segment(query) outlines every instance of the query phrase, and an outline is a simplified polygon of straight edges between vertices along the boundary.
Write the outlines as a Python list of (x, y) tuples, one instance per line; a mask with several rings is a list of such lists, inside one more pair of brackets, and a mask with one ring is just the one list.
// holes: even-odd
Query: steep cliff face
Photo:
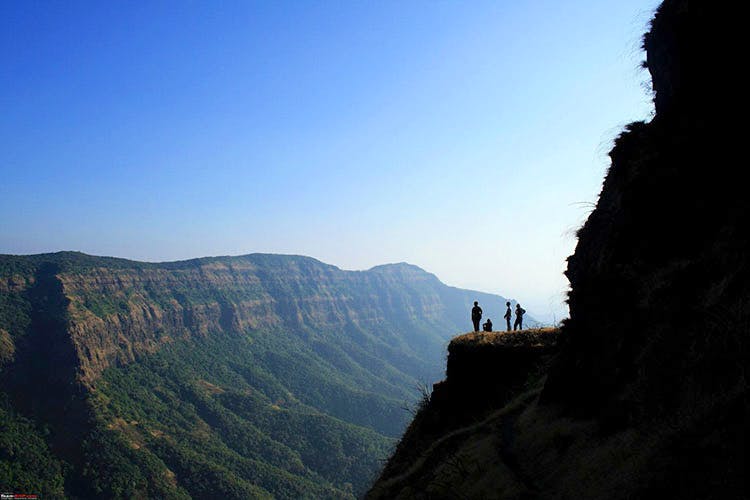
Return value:
[[(467, 460), (460, 458), (458, 452), (467, 441), (467, 436), (488, 430), (482, 423), (495, 420), (498, 408), (503, 408), (508, 402), (525, 393), (537, 394), (539, 382), (557, 349), (558, 330), (551, 328), (516, 332), (468, 333), (454, 338), (448, 346), (448, 367), (446, 380), (435, 384), (429, 397), (425, 396), (410, 425), (378, 480), (368, 494), (368, 498), (448, 498), (457, 497), (494, 498), (495, 491), (468, 488), (464, 476), (454, 482), (452, 475), (458, 471), (462, 477), (467, 472), (466, 467), (472, 467), (488, 458), (487, 466), (505, 461), (512, 463), (510, 455), (505, 454), (507, 446), (493, 448), (493, 458), (480, 453)], [(500, 433), (505, 436), (512, 429), (506, 420)]]
[[(393, 341), (410, 343), (408, 351), (442, 344), (445, 334), (435, 333), (431, 326), (464, 324), (466, 306), (474, 297), (484, 295), (449, 289), (431, 275), (414, 266), (400, 265), (381, 266), (368, 272), (346, 272), (308, 258), (257, 255), (227, 259), (210, 259), (155, 265), (118, 260), (115, 265), (84, 256), (63, 255), (46, 259), (52, 262), (62, 259), (48, 279), (59, 281), (59, 289), (49, 291), (67, 301), (65, 309), (66, 328), (75, 347), (80, 380), (90, 386), (109, 365), (130, 363), (141, 353), (155, 352), (162, 344), (193, 337), (205, 337), (214, 332), (236, 333), (255, 330), (283, 330), (301, 333), (324, 330), (341, 330), (347, 328), (384, 328), (378, 350), (402, 345), (387, 345)], [(23, 302), (22, 296), (38, 277), (39, 270), (28, 269), (26, 274), (18, 273), (3, 277), (2, 286), (9, 299)], [(3, 330), (3, 359), (12, 355), (12, 336)], [(446, 297), (460, 300), (461, 318), (452, 313), (457, 307), (447, 304)], [(413, 332), (404, 337), (395, 327), (408, 325)], [(424, 363), (416, 363), (415, 372), (426, 368)], [(425, 325), (414, 332), (414, 325)], [(490, 297), (497, 303), (503, 298)]]
[(580, 232), (576, 252), (569, 260), (567, 274), (571, 284), (570, 302), (571, 318), (563, 330), (566, 346), (544, 396), (588, 407), (595, 414), (616, 414), (629, 423), (685, 410), (710, 419), (746, 389), (742, 381), (748, 358), (747, 329), (750, 319), (750, 285), (747, 255), (750, 232), (750, 202), (739, 190), (741, 173), (734, 164), (718, 161), (719, 151), (727, 146), (715, 138), (722, 126), (714, 120), (708, 103), (717, 82), (704, 86), (708, 78), (697, 69), (715, 41), (702, 38), (695, 27), (714, 9), (702, 2), (670, 1), (661, 5), (643, 42), (648, 54), (646, 65), (652, 74), (657, 115), (650, 123), (632, 124), (617, 140), (611, 154), (612, 162), (597, 206)]
[[(345, 271), (307, 257), (260, 255), (151, 264), (65, 252), (27, 257), (0, 256), (0, 363), (4, 417), (20, 430), (24, 418), (31, 418), (47, 447), (37, 451), (59, 470), (70, 470), (65, 491), (78, 496), (208, 494), (207, 485), (232, 485), (223, 492), (231, 497), (251, 495), (348, 497), (364, 489), (391, 439), (402, 431), (407, 415), (401, 408), (415, 399), (419, 381), (439, 378), (443, 348), (450, 333), (466, 322), (472, 300), (502, 304), (505, 298), (447, 287), (434, 276), (414, 266), (396, 263), (361, 272)], [(190, 454), (213, 449), (208, 461)], [(20, 444), (15, 436), (6, 447), (11, 451)], [(0, 461), (5, 461), (3, 442), (0, 438)], [(241, 469), (227, 465), (249, 460)], [(105, 462), (118, 464), (97, 472)], [(215, 475), (221, 466), (223, 480)]]
[(698, 30), (709, 20), (723, 17), (719, 4), (689, 0), (667, 0), (660, 6), (644, 39), (646, 66), (652, 75), (656, 115), (650, 122), (630, 124), (618, 138), (610, 155), (612, 161), (596, 207), (580, 231), (576, 251), (568, 260), (570, 318), (560, 332), (560, 353), (534, 392), (525, 393), (481, 422), (442, 434), (418, 461), (428, 467), (404, 469), (399, 480), (386, 477), (371, 490), (372, 497), (552, 498), (745, 498), (744, 473), (749, 419), (746, 368), (749, 364), (750, 284), (747, 252), (750, 242), (750, 200), (742, 191), (742, 172), (733, 161), (723, 160), (736, 146), (725, 140), (731, 136), (725, 121), (717, 120), (716, 105), (731, 100), (727, 73), (708, 71), (704, 64), (727, 47), (717, 38)]

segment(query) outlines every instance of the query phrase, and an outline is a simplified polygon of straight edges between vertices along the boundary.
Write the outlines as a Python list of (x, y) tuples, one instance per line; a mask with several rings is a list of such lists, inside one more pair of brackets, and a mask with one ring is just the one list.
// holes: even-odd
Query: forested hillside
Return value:
[(505, 298), (447, 287), (434, 276), (408, 264), (385, 265), (361, 272), (345, 271), (306, 257), (259, 254), (154, 264), (65, 252), (54, 254), (0, 257), (0, 366), (2, 381), (0, 444), (0, 485), (7, 491), (69, 497), (265, 497), (351, 497), (365, 491), (411, 415), (405, 409), (416, 402), (419, 385), (441, 378), (446, 340), (457, 331), (466, 330), (467, 312), (473, 299), (500, 309)]

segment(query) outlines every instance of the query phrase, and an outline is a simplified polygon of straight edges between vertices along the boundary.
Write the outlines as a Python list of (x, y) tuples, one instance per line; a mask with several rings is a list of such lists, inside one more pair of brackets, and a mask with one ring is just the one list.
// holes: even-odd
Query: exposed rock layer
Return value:
[[(404, 364), (416, 361), (407, 352), (428, 348), (438, 354), (444, 339), (429, 330), (429, 326), (447, 322), (457, 326), (465, 322), (467, 304), (476, 299), (500, 303), (504, 298), (446, 287), (433, 276), (413, 266), (403, 265), (380, 266), (365, 272), (344, 271), (305, 257), (260, 255), (231, 258), (214, 258), (174, 263), (151, 264), (62, 253), (25, 259), (26, 272), (8, 273), (0, 278), (0, 289), (9, 298), (23, 302), (26, 293), (38, 279), (41, 266), (45, 266), (44, 275), (60, 284), (57, 288), (47, 288), (52, 298), (66, 301), (63, 321), (76, 353), (76, 367), (80, 381), (90, 387), (107, 366), (132, 362), (138, 355), (155, 351), (165, 343), (217, 333), (234, 334), (255, 330), (279, 330), (305, 332), (346, 329), (351, 326), (371, 328), (383, 327), (382, 343), (372, 347), (384, 357), (402, 357)], [(28, 325), (16, 325), (15, 331), (3, 336), (2, 360), (11, 357), (14, 337), (23, 337)], [(415, 321), (424, 324), (425, 328), (402, 339), (392, 326), (400, 321), (404, 324)], [(417, 363), (417, 371), (430, 369), (422, 363)], [(6, 258), (24, 261), (22, 257)]]
[[(44, 493), (59, 492), (65, 475), (65, 493), (78, 497), (137, 495), (202, 495), (212, 486), (224, 492), (264, 491), (287, 497), (334, 491), (346, 498), (364, 489), (390, 438), (398, 435), (405, 424), (404, 403), (414, 399), (417, 381), (438, 379), (442, 352), (451, 331), (468, 322), (467, 314), (474, 299), (499, 308), (506, 298), (447, 287), (434, 276), (406, 263), (380, 266), (368, 271), (344, 271), (307, 257), (267, 255), (200, 259), (182, 262), (153, 264), (64, 252), (32, 256), (0, 256), (0, 418), (0, 480), (17, 480), (19, 473), (4, 467), (18, 449), (36, 439), (35, 451), (26, 458), (29, 464), (49, 465), (57, 470)], [(190, 455), (201, 446), (192, 440), (195, 426), (210, 443), (215, 453), (206, 459)], [(159, 438), (165, 431), (183, 436), (179, 442)], [(224, 386), (206, 399), (204, 391), (212, 383)], [(278, 425), (266, 425), (275, 411), (280, 413)], [(162, 481), (164, 475), (176, 472), (176, 483)], [(174, 417), (187, 407), (195, 409), (188, 417)], [(139, 392), (147, 384), (156, 397)], [(108, 464), (95, 466), (99, 452)], [(194, 362), (191, 367), (180, 364), (186, 357)], [(216, 479), (216, 467), (221, 468), (223, 480)]]

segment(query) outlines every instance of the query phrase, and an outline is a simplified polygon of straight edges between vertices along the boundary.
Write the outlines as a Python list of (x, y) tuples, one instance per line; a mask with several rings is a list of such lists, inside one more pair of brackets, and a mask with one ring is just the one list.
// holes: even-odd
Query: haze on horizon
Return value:
[(565, 259), (575, 248), (574, 234), (598, 196), (611, 142), (627, 122), (648, 118), (652, 109), (646, 73), (641, 69), (640, 37), (658, 1), (625, 2), (577, 0), (569, 2), (308, 2), (164, 2), (156, 4), (3, 2), (0, 6), (0, 253), (25, 254), (65, 250), (151, 261), (264, 252), (308, 255), (345, 269), (366, 269), (379, 264), (407, 261), (435, 274), (446, 284), (515, 297), (540, 320), (564, 317)]

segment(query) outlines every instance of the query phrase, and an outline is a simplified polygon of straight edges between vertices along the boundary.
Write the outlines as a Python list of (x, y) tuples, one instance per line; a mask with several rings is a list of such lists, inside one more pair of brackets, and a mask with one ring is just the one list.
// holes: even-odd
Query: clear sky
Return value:
[(640, 40), (657, 0), (481, 1), (241, 1), (107, 2), (7, 0), (0, 3), (0, 253), (24, 254), (66, 250), (152, 261), (259, 252), (305, 254), (346, 269), (365, 269), (381, 263), (408, 261), (434, 273), (447, 284), (497, 293), (519, 300), (532, 313), (545, 318), (564, 316), (565, 258), (575, 249), (574, 231), (582, 224), (599, 192), (611, 142), (625, 123), (651, 116), (648, 74), (640, 68)]

